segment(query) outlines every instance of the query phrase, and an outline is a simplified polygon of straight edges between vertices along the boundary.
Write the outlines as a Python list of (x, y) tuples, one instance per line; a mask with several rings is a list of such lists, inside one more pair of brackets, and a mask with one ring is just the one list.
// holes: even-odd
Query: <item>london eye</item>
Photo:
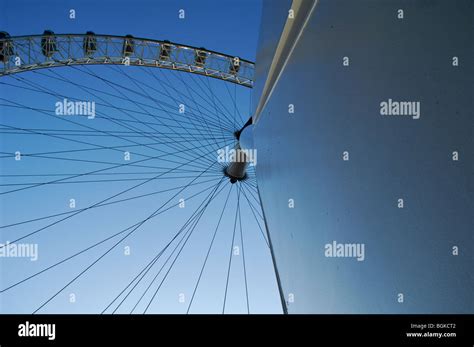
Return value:
[[(38, 35), (14, 36), (2, 31), (0, 42), (0, 74), (2, 118), (2, 202), (4, 211), (0, 228), (7, 242), (1, 245), (4, 252), (19, 254), (36, 244), (41, 250), (41, 264), (5, 277), (0, 293), (13, 303), (19, 292), (28, 291), (31, 313), (56, 312), (68, 301), (73, 311), (75, 302), (88, 302), (79, 312), (110, 313), (191, 312), (226, 312), (230, 295), (239, 298), (229, 310), (250, 313), (252, 309), (252, 284), (246, 273), (253, 271), (252, 254), (246, 254), (246, 243), (256, 244), (269, 255), (269, 245), (259, 200), (254, 163), (218, 160), (217, 152), (221, 150), (245, 155), (239, 140), (243, 130), (251, 124), (249, 108), (254, 75), (254, 63), (239, 57), (171, 42), (131, 36), (97, 35), (90, 31), (83, 34), (57, 34), (49, 29)], [(88, 293), (88, 283), (102, 281), (100, 292)], [(200, 297), (213, 301), (213, 305), (199, 306)], [(229, 284), (232, 280), (240, 283), (237, 290), (230, 290)]]

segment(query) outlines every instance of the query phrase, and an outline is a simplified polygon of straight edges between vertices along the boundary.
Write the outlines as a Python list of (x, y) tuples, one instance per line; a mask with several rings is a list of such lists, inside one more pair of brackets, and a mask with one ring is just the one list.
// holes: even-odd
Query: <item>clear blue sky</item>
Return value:
[[(0, 79), (1, 106), (0, 207), (0, 242), (11, 241), (32, 232), (41, 231), (18, 242), (39, 244), (39, 259), (35, 262), (22, 258), (0, 258), (1, 270), (0, 285), (3, 289), (77, 252), (146, 218), (170, 198), (175, 205), (180, 197), (186, 199), (186, 208), (176, 207), (148, 221), (41, 309), (39, 313), (100, 313), (108, 304), (172, 238), (211, 190), (189, 200), (190, 196), (220, 181), (220, 167), (213, 167), (208, 177), (199, 178), (196, 185), (175, 196), (176, 190), (89, 210), (50, 226), (65, 215), (6, 228), (9, 224), (58, 213), (69, 212), (69, 199), (76, 198), (76, 209), (85, 208), (135, 185), (157, 174), (157, 167), (172, 168), (175, 164), (159, 159), (146, 162), (149, 167), (130, 167), (104, 171), (108, 175), (84, 176), (80, 180), (95, 180), (89, 183), (49, 184), (5, 194), (9, 190), (25, 187), (10, 185), (50, 181), (67, 174), (78, 174), (109, 167), (114, 163), (123, 163), (121, 149), (133, 151), (132, 162), (158, 154), (153, 148), (143, 147), (144, 143), (164, 140), (160, 133), (145, 137), (98, 117), (94, 120), (70, 118), (75, 124), (51, 116), (61, 95), (97, 103), (97, 110), (101, 115), (131, 122), (131, 118), (119, 109), (126, 109), (145, 122), (153, 116), (176, 129), (177, 123), (173, 119), (178, 102), (187, 104), (189, 118), (202, 113), (215, 121), (225, 113), (239, 124), (249, 117), (250, 90), (217, 80), (208, 81), (201, 77), (172, 71), (149, 71), (139, 68), (93, 66), (86, 68), (61, 68), (24, 73)], [(251, 60), (255, 59), (261, 8), (260, 1), (27, 1), (1, 2), (0, 28), (14, 36), (42, 33), (46, 29), (59, 33), (84, 33), (90, 30), (98, 34), (127, 35), (172, 41), (222, 52)], [(147, 312), (186, 312), (230, 186), (227, 182), (220, 185), (223, 189), (207, 209)], [(247, 200), (253, 201), (255, 180), (250, 179), (242, 188), (249, 196), (239, 195), (245, 254), (250, 313), (280, 312), (280, 305), (269, 251), (255, 218)], [(117, 237), (1, 294), (0, 312), (29, 313), (35, 310), (114, 244)], [(190, 312), (220, 312), (223, 305), (231, 243), (233, 234), (238, 191), (234, 185)], [(233, 257), (227, 293), (226, 312), (246, 312), (245, 278), (241, 254)], [(150, 283), (151, 287), (135, 312), (142, 312), (174, 257), (153, 283), (152, 279), (164, 262), (164, 257), (158, 261), (117, 312), (129, 312)], [(186, 185), (197, 172), (182, 172), (167, 179), (154, 180), (119, 196), (113, 201)], [(179, 162), (191, 159), (199, 152), (206, 152), (209, 160), (214, 160), (217, 146), (209, 145), (209, 138), (199, 142), (177, 130), (167, 137), (193, 148), (175, 159)], [(50, 136), (7, 133), (12, 127), (59, 134), (63, 137), (102, 146), (117, 147), (121, 150), (72, 151), (94, 147)], [(94, 136), (94, 132), (84, 133), (85, 125), (124, 137)], [(164, 127), (129, 122), (143, 132)], [(16, 150), (36, 156), (25, 156), (18, 162), (11, 156)], [(232, 143), (232, 129), (228, 129), (222, 145)], [(188, 124), (194, 135), (200, 125), (191, 118)], [(117, 89), (93, 76), (93, 74), (122, 86)], [(199, 161), (196, 167), (185, 167), (203, 172), (206, 161)], [(241, 247), (240, 235), (237, 227), (233, 245)], [(130, 91), (138, 89), (133, 80), (143, 88), (141, 97)], [(185, 9), (186, 19), (178, 19), (178, 9)], [(76, 10), (76, 20), (69, 19), (69, 9)], [(124, 246), (130, 246), (131, 255), (124, 256)], [(40, 86), (49, 90), (53, 95), (38, 91)], [(168, 146), (159, 145), (158, 149), (172, 152)], [(76, 302), (70, 303), (70, 294), (75, 294)], [(179, 294), (184, 294), (185, 302), (179, 303)], [(23, 107), (11, 107), (13, 102)], [(133, 142), (138, 145), (128, 148)]]

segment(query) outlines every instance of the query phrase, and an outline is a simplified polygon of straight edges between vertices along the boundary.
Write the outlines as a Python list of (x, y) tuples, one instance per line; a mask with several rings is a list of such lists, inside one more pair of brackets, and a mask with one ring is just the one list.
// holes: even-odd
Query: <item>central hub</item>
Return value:
[(238, 143), (235, 149), (235, 158), (224, 170), (225, 176), (229, 177), (231, 183), (233, 184), (246, 178), (246, 170), (249, 163), (248, 162), (246, 153), (240, 148), (240, 144)]
[[(241, 141), (241, 137), (244, 138), (248, 138), (252, 135), (250, 131), (243, 131), (252, 126), (252, 117), (250, 117), (243, 127), (239, 130), (234, 132), (234, 135), (237, 141), (236, 145), (231, 151), (233, 152), (232, 159), (227, 167), (224, 168), (224, 175), (229, 178), (232, 184), (243, 180), (247, 177), (246, 170), (250, 162), (256, 159), (250, 152), (250, 158), (248, 152), (253, 150), (245, 147), (245, 143), (249, 145), (248, 141)], [(244, 137), (240, 136), (244, 133)], [(242, 147), (242, 143), (244, 143), (244, 147)]]

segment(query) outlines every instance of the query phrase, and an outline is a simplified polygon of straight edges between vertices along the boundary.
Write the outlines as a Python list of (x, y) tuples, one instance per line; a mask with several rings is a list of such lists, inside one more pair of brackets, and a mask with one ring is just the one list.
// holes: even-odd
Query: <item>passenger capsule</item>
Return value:
[(170, 41), (166, 41), (166, 40), (161, 44), (160, 51), (160, 60), (165, 60), (165, 61), (169, 60), (172, 46), (171, 45)]
[(135, 43), (134, 39), (132, 35), (126, 35), (124, 40), (123, 47), (123, 53), (122, 51), (123, 56), (128, 57), (132, 55), (133, 55), (135, 47)]
[(45, 30), (42, 37), (41, 42), (41, 44), (42, 54), (46, 57), (50, 58), (53, 54), (57, 52), (57, 39), (53, 31), (49, 30)]
[(94, 32), (90, 31), (88, 31), (85, 36), (83, 42), (83, 47), (84, 55), (89, 56), (93, 55), (97, 50), (97, 39), (95, 36)]
[(200, 48), (195, 50), (195, 64), (196, 66), (201, 68), (205, 66), (206, 61), (207, 57), (207, 53), (205, 49), (204, 48)]
[(14, 55), (13, 44), (13, 43), (10, 36), (7, 32), (0, 32), (0, 61), (4, 62), (4, 63), (8, 61), (10, 57)]
[(239, 57), (235, 57), (230, 60), (230, 62), (229, 73), (233, 75), (237, 75), (240, 69), (240, 65), (241, 65)]

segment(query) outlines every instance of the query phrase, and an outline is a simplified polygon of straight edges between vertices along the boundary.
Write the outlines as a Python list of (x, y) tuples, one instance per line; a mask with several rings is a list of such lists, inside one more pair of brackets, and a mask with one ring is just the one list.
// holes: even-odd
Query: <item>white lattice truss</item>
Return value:
[(155, 67), (183, 71), (215, 78), (252, 88), (254, 81), (254, 63), (240, 58), (208, 50), (165, 41), (137, 38), (130, 36), (120, 36), (85, 34), (44, 34), (40, 35), (8, 37), (0, 39), (0, 76), (28, 71), (36, 69), (76, 65), (110, 64)]

